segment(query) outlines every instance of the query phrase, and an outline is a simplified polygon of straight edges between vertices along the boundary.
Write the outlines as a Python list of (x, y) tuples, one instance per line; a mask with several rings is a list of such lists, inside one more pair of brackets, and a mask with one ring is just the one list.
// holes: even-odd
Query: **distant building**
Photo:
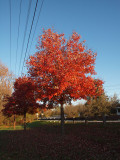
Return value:
[(120, 107), (116, 107), (117, 115), (120, 115)]

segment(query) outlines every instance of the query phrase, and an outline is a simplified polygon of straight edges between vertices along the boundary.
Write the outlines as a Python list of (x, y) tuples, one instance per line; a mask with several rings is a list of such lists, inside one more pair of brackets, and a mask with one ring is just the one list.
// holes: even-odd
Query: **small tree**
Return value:
[(103, 91), (102, 86), (103, 82), (100, 80), (96, 80), (90, 76), (95, 74), (94, 67), (95, 62), (96, 58), (96, 53), (94, 53), (90, 50), (89, 50), (84, 46), (85, 41), (80, 42), (81, 36), (74, 32), (68, 41), (64, 38), (64, 34), (59, 34), (55, 32), (54, 32), (50, 29), (46, 30), (44, 30), (42, 35), (39, 38), (37, 47), (38, 51), (32, 56), (31, 55), (29, 59), (27, 62), (28, 73), (31, 78), (31, 79), (35, 80), (38, 87), (37, 92), (41, 100), (47, 97), (48, 98), (54, 102), (56, 102), (60, 104), (61, 108), (61, 119), (62, 135), (64, 131), (64, 110), (63, 105), (66, 103), (71, 103), (72, 99), (76, 100), (81, 98), (86, 99), (88, 95), (89, 96), (95, 96), (100, 95)]
[(23, 115), (24, 117), (24, 130), (26, 130), (26, 113), (30, 113), (32, 114), (37, 112), (38, 103), (37, 105), (36, 100), (34, 96), (34, 87), (35, 87), (33, 82), (28, 78), (25, 76), (23, 77), (21, 79), (21, 77), (17, 79), (16, 80), (14, 84), (14, 91), (11, 97), (8, 98), (8, 102), (4, 107), (3, 112), (5, 115), (9, 115), (10, 116), (14, 114), (19, 115)]

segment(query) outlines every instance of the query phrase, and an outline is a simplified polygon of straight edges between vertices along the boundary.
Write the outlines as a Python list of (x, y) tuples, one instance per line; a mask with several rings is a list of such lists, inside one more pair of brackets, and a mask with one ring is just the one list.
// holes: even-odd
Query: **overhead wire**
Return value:
[(11, 69), (11, 0), (9, 0), (9, 4), (10, 16), (10, 71)]
[(31, 26), (28, 39), (27, 45), (24, 58), (22, 69), (21, 74), (23, 72), (24, 62), (25, 64), (26, 55), (28, 48), (30, 38), (33, 25), (35, 16), (38, 3), (38, 0), (36, 2), (36, 3), (33, 17)]
[(114, 88), (104, 89), (107, 90), (112, 91), (116, 91), (120, 90), (120, 86), (119, 88), (116, 88), (112, 89)]
[(29, 56), (30, 54), (30, 52), (32, 44), (35, 34), (38, 23), (41, 13), (44, 1), (45, 0), (42, 0), (41, 6), (39, 11), (37, 20), (34, 30), (33, 35), (30, 46), (28, 53)]
[(115, 85), (104, 86), (104, 89), (107, 91), (111, 91), (118, 92), (119, 89), (120, 91), (120, 85), (119, 84), (115, 84)]
[(28, 23), (30, 13), (31, 5), (32, 0), (30, 0), (29, 3), (27, 15), (26, 20), (25, 28), (24, 32), (24, 36), (22, 46), (20, 60), (18, 73), (19, 75), (21, 65), (23, 52), (24, 46), (26, 35)]
[(111, 88), (110, 89), (110, 85), (109, 88), (107, 88), (108, 86), (106, 88), (104, 87), (106, 92), (109, 93), (111, 93), (111, 96), (113, 92), (115, 95), (115, 92), (118, 96), (120, 93), (120, 86), (116, 88), (116, 87), (118, 85), (112, 85), (111, 87), (115, 87), (115, 88)]
[(11, 31), (12, 33), (11, 20), (12, 19), (11, 16), (12, 18), (11, 9), (12, 11), (11, 7), (12, 9), (11, 4), (11, 0), (9, 0), (9, 12), (10, 16), (9, 14), (10, 18), (10, 76), (8, 80), (10, 84), (11, 83), (13, 79), (12, 80), (13, 76), (12, 71), (11, 73), (12, 68), (11, 64), (12, 64), (11, 60), (12, 60), (11, 47), (11, 36), (12, 38), (11, 34), (12, 36)]
[(115, 85), (103, 86), (106, 87), (115, 87), (120, 86), (120, 84), (115, 84)]
[(22, 0), (20, 2), (20, 8), (19, 17), (18, 28), (17, 41), (16, 56), (15, 67), (15, 75), (16, 73), (17, 60), (18, 48), (19, 35), (20, 23), (21, 12)]

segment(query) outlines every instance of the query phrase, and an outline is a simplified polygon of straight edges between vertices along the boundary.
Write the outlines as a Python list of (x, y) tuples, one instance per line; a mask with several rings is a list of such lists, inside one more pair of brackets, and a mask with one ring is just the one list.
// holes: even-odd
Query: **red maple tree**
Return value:
[(17, 115), (23, 115), (24, 117), (24, 130), (26, 130), (26, 113), (30, 113), (32, 114), (37, 112), (37, 108), (40, 106), (36, 103), (35, 94), (35, 87), (33, 81), (31, 81), (29, 77), (23, 76), (25, 77), (20, 77), (17, 79), (16, 80), (14, 84), (14, 91), (11, 97), (8, 97), (7, 100), (8, 101), (4, 106), (4, 107), (3, 111), (4, 115), (8, 116)]
[(64, 111), (63, 104), (68, 103), (66, 102), (71, 102), (71, 100), (75, 100), (83, 98), (83, 99), (87, 99), (88, 96), (92, 96), (96, 97), (100, 95), (103, 91), (102, 85), (103, 81), (98, 79), (96, 80), (91, 76), (96, 74), (94, 69), (95, 67), (96, 53), (93, 53), (93, 51), (89, 49), (85, 46), (85, 41), (80, 42), (81, 36), (75, 32), (73, 32), (72, 36), (67, 40), (65, 39), (64, 34), (59, 34), (50, 29), (47, 30), (43, 30), (43, 34), (39, 37), (37, 47), (38, 51), (32, 56), (31, 55), (27, 62), (28, 73), (31, 78), (35, 81), (37, 85), (37, 89), (38, 97), (41, 100), (47, 98), (52, 101), (57, 102), (61, 105), (61, 124), (62, 128), (64, 128)]

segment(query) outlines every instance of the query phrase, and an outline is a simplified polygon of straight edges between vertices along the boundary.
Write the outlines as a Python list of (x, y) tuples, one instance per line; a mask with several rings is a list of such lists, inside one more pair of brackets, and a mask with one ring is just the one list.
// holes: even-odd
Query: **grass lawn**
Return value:
[(65, 133), (64, 137), (61, 137), (60, 127), (60, 123), (55, 123), (35, 121), (36, 122), (31, 123), (26, 126), (28, 127), (27, 131), (23, 131), (23, 126), (17, 126), (15, 131), (12, 126), (11, 128), (7, 127), (0, 127), (0, 160), (55, 160), (120, 160), (120, 123), (110, 123), (105, 126), (99, 123), (91, 123), (87, 125), (83, 124), (65, 124)]

